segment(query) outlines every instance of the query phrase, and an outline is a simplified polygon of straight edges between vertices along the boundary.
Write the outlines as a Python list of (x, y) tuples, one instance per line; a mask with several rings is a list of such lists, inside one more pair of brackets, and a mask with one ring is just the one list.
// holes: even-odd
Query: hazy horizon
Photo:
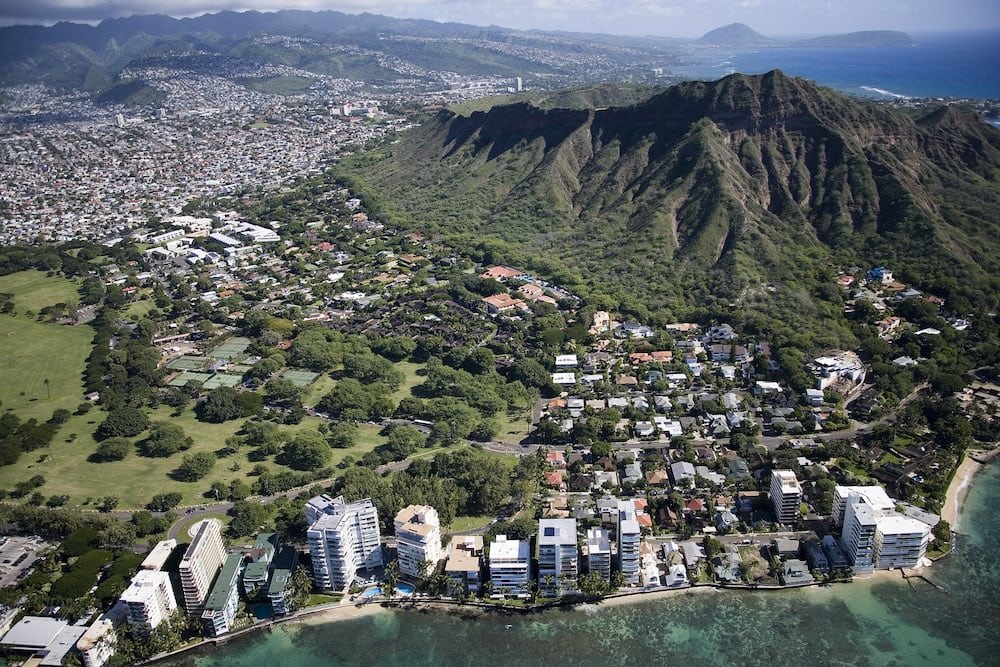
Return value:
[(331, 10), (354, 14), (365, 12), (401, 18), (500, 26), (505, 28), (683, 38), (694, 38), (716, 28), (735, 22), (743, 23), (769, 37), (798, 37), (868, 30), (899, 30), (914, 33), (932, 33), (1000, 29), (1000, 6), (991, 0), (960, 0), (945, 4), (932, 0), (895, 0), (873, 3), (868, 0), (841, 0), (837, 3), (802, 0), (675, 0), (668, 2), (645, 0), (513, 0), (503, 3), (468, 0), (344, 0), (335, 3), (322, 0), (288, 0), (280, 4), (270, 0), (5, 0), (0, 7), (0, 25), (31, 24), (49, 25), (61, 21), (92, 23), (133, 15), (164, 14), (180, 18), (224, 11)]

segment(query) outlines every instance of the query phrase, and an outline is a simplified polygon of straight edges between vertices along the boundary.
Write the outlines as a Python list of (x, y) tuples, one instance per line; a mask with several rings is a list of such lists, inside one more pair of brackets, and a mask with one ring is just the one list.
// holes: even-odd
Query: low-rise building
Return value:
[(451, 540), (448, 552), (448, 558), (444, 572), (449, 580), (449, 591), (452, 596), (465, 594), (472, 595), (478, 594), (481, 589), (481, 559), (483, 552), (483, 536), (454, 535)]
[(267, 592), (267, 598), (271, 604), (274, 615), (278, 616), (287, 615), (292, 611), (290, 598), (294, 588), (293, 583), (293, 574), (298, 561), (298, 552), (292, 545), (284, 545), (273, 560), (273, 567)]

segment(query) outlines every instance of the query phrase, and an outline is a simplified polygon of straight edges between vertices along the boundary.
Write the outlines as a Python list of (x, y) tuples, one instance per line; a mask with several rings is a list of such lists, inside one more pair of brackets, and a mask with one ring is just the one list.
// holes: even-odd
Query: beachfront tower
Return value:
[(802, 489), (792, 470), (773, 470), (771, 479), (770, 494), (775, 516), (777, 522), (783, 524), (795, 524), (801, 516), (800, 507), (802, 495)]
[(577, 523), (575, 519), (541, 519), (539, 523), (538, 542), (538, 576), (539, 592), (546, 597), (559, 597), (567, 593), (576, 591), (579, 574), (577, 536)]
[(427, 562), (428, 572), (432, 572), (442, 557), (440, 524), (437, 511), (432, 507), (421, 505), (410, 505), (399, 511), (394, 520), (399, 566), (399, 572), (403, 575), (415, 579), (419, 578)]
[(306, 505), (306, 515), (309, 526), (307, 534), (312, 560), (314, 584), (320, 589), (344, 590), (353, 582), (359, 569), (372, 570), (383, 566), (379, 525), (377, 511), (370, 498), (346, 504), (341, 496), (334, 498), (324, 494), (313, 498)]

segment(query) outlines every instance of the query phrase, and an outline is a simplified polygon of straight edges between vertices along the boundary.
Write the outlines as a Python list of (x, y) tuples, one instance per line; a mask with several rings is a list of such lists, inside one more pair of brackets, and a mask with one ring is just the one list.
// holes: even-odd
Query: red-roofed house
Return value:
[(704, 509), (704, 505), (701, 499), (695, 498), (686, 503), (685, 510), (691, 512), (696, 513), (701, 513)]
[(565, 454), (561, 451), (549, 451), (546, 457), (546, 460), (549, 464), (559, 468), (566, 468)]
[(518, 308), (525, 309), (526, 305), (523, 301), (514, 298), (506, 293), (502, 293), (482, 298), (486, 304), (488, 312), (494, 314), (505, 312)]
[(504, 266), (491, 266), (480, 276), (483, 278), (496, 280), (500, 282), (505, 282), (510, 279), (517, 278), (523, 275), (524, 272)]
[(545, 486), (549, 488), (560, 488), (563, 483), (563, 472), (559, 470), (546, 473), (544, 480)]

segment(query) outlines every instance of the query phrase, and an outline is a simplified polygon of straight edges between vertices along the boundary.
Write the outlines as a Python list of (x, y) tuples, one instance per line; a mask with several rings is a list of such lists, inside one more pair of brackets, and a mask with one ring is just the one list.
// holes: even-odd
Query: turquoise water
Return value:
[(757, 74), (777, 68), (790, 75), (812, 79), (823, 85), (854, 94), (881, 99), (904, 97), (944, 97), (1000, 99), (1000, 31), (928, 35), (915, 35), (916, 46), (909, 48), (853, 49), (794, 49), (776, 48), (737, 52), (715, 51), (694, 55), (684, 66), (669, 68), (674, 72), (694, 79), (716, 79), (734, 72)]
[(351, 621), (314, 625), (292, 625), (187, 657), (173, 664), (212, 667), (259, 665), (306, 667), (325, 665), (616, 665), (620, 664), (689, 665), (834, 665), (903, 667), (907, 666), (1000, 665), (1000, 522), (995, 508), (1000, 506), (1000, 465), (992, 465), (978, 477), (969, 494), (962, 526), (971, 535), (961, 540), (957, 553), (926, 571), (927, 576), (948, 590), (948, 595), (920, 582), (912, 589), (905, 581), (862, 581), (830, 588), (796, 591), (689, 594), (655, 602), (626, 606), (546, 612), (530, 616), (467, 618), (435, 612), (392, 612)]
[[(404, 582), (400, 582), (395, 587), (398, 594), (405, 596), (412, 595), (415, 591), (414, 587), (410, 584)], [(379, 586), (375, 586), (366, 589), (361, 595), (362, 598), (369, 598), (382, 595), (382, 588)]]

